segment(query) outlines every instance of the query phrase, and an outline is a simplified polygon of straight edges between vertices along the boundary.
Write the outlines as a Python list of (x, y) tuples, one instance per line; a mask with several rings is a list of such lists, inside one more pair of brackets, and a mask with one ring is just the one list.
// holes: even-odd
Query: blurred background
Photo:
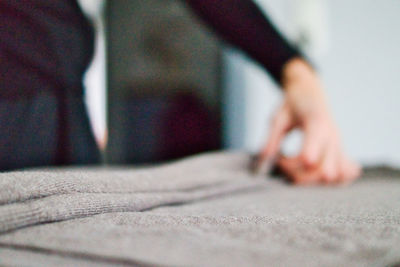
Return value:
[[(268, 124), (271, 116), (280, 103), (281, 93), (266, 72), (240, 52), (224, 44), (193, 15), (182, 0), (120, 0), (116, 1), (80, 0), (82, 7), (91, 19), (97, 30), (96, 55), (86, 75), (86, 100), (94, 133), (100, 146), (104, 148), (104, 160), (109, 163), (146, 163), (168, 160), (204, 151), (219, 149), (240, 149), (255, 152), (264, 144), (268, 131)], [(350, 156), (367, 165), (385, 164), (400, 165), (400, 107), (398, 103), (400, 98), (400, 36), (398, 32), (400, 25), (400, 2), (396, 0), (373, 1), (369, 0), (256, 0), (257, 4), (267, 13), (282, 33), (304, 52), (319, 72), (324, 83), (331, 107), (341, 132), (345, 147)], [(284, 151), (289, 154), (298, 151), (302, 135), (294, 132), (285, 143)]]

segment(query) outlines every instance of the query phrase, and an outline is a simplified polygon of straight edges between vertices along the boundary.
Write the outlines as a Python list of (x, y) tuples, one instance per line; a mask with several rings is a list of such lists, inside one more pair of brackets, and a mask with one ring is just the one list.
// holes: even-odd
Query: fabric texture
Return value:
[(251, 176), (247, 170), (249, 158), (246, 154), (221, 152), (196, 156), (165, 165), (142, 168), (123, 168), (41, 169), (0, 174), (0, 265), (11, 266), (43, 265), (48, 266), (129, 266), (134, 265), (185, 266), (189, 265), (228, 266), (384, 266), (400, 262), (400, 172), (388, 169), (367, 169), (362, 179), (348, 187), (294, 187), (276, 178)]

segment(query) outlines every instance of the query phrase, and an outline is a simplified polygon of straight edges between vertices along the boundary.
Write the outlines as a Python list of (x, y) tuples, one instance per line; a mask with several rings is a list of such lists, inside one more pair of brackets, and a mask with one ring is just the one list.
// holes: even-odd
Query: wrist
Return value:
[(282, 85), (284, 89), (293, 87), (289, 85), (296, 84), (300, 84), (305, 80), (309, 81), (312, 80), (316, 80), (316, 74), (312, 67), (304, 60), (298, 57), (297, 57), (288, 61), (284, 66), (282, 72)]
[[(283, 90), (287, 99), (292, 102), (301, 103), (301, 105), (304, 105), (312, 107), (318, 107), (323, 109), (327, 106), (324, 92), (323, 91), (323, 87), (316, 72), (314, 70), (307, 62), (300, 58), (295, 58), (288, 61), (284, 67), (283, 72), (283, 78), (282, 82)], [(309, 108), (303, 107), (301, 108), (305, 110)]]

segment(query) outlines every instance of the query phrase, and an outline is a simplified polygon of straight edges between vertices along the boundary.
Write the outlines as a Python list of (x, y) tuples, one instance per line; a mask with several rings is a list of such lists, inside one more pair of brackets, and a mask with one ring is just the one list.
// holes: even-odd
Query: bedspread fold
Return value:
[(241, 266), (395, 266), (400, 263), (400, 172), (392, 169), (380, 168), (366, 169), (361, 179), (346, 187), (329, 187), (325, 186), (303, 187), (292, 186), (278, 179), (250, 175), (247, 170), (249, 157), (246, 153), (217, 152), (191, 157), (164, 165), (136, 168), (119, 167), (38, 169), (4, 173), (0, 173), (0, 266)]
[(256, 189), (262, 181), (249, 179), (245, 165), (247, 156), (239, 153), (228, 156), (222, 153), (214, 153), (216, 154), (199, 156), (160, 166), (134, 169), (130, 168), (116, 169), (93, 168), (89, 169), (59, 169), (43, 171), (38, 170), (14, 172), (0, 174), (0, 233), (36, 224), (60, 221), (113, 212), (137, 212), (164, 205), (184, 203), (197, 200), (250, 189)]

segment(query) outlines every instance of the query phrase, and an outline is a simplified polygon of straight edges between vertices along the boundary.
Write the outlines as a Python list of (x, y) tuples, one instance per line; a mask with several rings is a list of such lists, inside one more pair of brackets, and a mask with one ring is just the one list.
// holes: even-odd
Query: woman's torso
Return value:
[(0, 98), (27, 96), (41, 90), (56, 90), (65, 89), (77, 94), (82, 94), (82, 77), (92, 56), (93, 50), (93, 30), (77, 4), (76, 0), (27, 0), (23, 1), (7, 0), (1, 0), (0, 6)]

